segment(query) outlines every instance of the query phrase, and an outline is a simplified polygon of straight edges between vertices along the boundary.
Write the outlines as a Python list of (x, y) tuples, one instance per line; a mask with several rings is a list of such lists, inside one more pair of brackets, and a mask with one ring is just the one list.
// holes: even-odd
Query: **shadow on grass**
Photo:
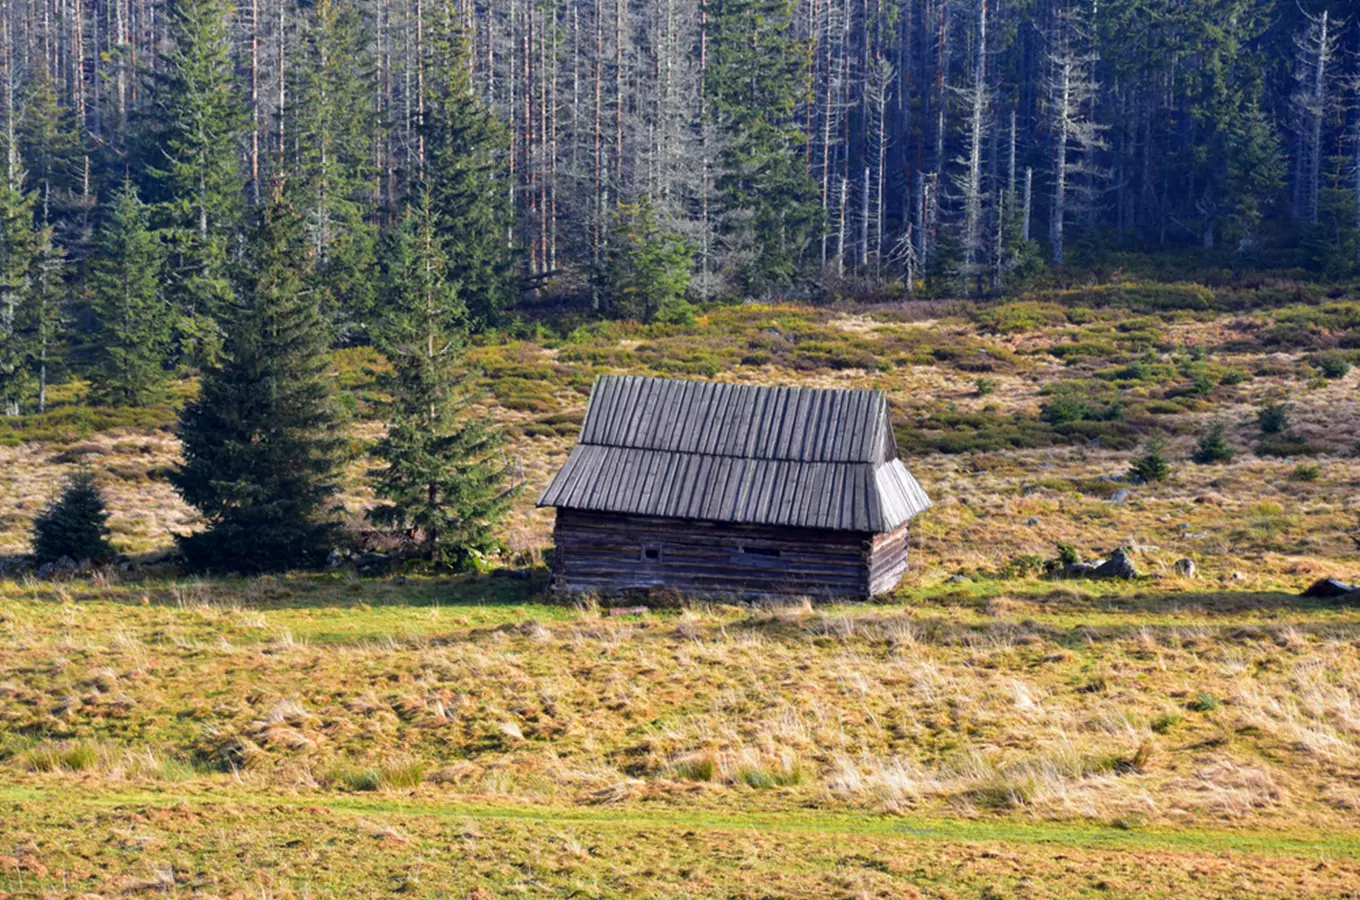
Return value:
[(468, 606), (513, 606), (548, 603), (548, 571), (542, 567), (529, 571), (527, 578), (492, 576), (488, 574), (418, 575), (363, 577), (350, 572), (293, 573), (247, 577), (210, 577), (141, 575), (102, 585), (83, 578), (65, 582), (11, 583), (3, 593), (21, 593), (30, 600), (55, 602), (97, 600), (136, 605), (181, 608), (212, 606), (261, 610), (345, 608), (424, 608)]

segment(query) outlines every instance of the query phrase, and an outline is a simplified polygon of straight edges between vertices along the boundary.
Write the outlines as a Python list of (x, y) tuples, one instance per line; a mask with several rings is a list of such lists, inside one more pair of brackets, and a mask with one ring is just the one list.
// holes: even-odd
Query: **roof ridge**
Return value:
[(578, 441), (583, 445), (691, 452), (727, 458), (835, 462), (885, 462), (884, 447), (893, 445), (889, 423), (879, 412), (886, 408), (886, 395), (881, 389), (765, 385), (645, 376), (607, 374), (596, 377)]

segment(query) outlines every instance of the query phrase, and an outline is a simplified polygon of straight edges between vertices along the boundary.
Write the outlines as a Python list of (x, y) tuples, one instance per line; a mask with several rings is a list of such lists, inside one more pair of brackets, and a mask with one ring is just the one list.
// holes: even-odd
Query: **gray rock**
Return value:
[(1193, 560), (1186, 558), (1181, 558), (1174, 563), (1173, 567), (1177, 575), (1187, 578), (1195, 578), (1197, 573), (1197, 567)]
[(968, 583), (969, 579), (961, 574), (955, 574), (946, 579), (946, 583), (954, 584), (961, 583)]
[(1039, 525), (1040, 521), (1038, 517), (1034, 517), (1032, 516), (1025, 521), (1025, 525), (1031, 527)]
[(1118, 504), (1123, 503), (1128, 500), (1131, 494), (1130, 490), (1126, 488), (1116, 491), (1110, 498), (1110, 502)]
[(1064, 577), (1071, 578), (1084, 578), (1093, 577), (1102, 563), (1102, 559), (1089, 562), (1081, 562), (1075, 563), (1064, 568), (1061, 573)]
[(1334, 598), (1357, 592), (1357, 588), (1336, 579), (1324, 578), (1315, 582), (1302, 592), (1301, 596), (1312, 598)]
[(1111, 554), (1110, 558), (1099, 565), (1092, 574), (1096, 577), (1105, 578), (1133, 578), (1138, 577), (1139, 573), (1131, 557), (1125, 548), (1119, 547)]
[(337, 568), (343, 565), (348, 559), (348, 555), (345, 550), (339, 547), (335, 547), (330, 552), (326, 561), (327, 568)]
[(75, 574), (78, 570), (78, 564), (68, 556), (62, 556), (56, 560), (45, 563), (39, 566), (36, 573), (38, 578), (46, 580)]

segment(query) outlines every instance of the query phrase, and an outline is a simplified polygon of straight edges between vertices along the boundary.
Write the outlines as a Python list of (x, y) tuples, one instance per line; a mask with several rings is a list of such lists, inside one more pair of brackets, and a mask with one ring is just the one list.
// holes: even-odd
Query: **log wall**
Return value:
[(671, 588), (691, 596), (759, 598), (797, 597), (862, 599), (895, 586), (906, 565), (906, 526), (886, 535), (611, 514), (558, 508), (555, 527), (554, 585), (572, 593), (593, 592), (604, 595)]
[(868, 574), (869, 592), (871, 596), (888, 592), (896, 586), (909, 566), (909, 526), (905, 523), (893, 531), (874, 535), (871, 540), (868, 562)]

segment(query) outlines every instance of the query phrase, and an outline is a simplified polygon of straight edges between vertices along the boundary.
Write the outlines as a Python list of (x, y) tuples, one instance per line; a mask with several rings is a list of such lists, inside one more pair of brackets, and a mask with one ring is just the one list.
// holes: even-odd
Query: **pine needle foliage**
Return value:
[(1214, 423), (1211, 427), (1209, 432), (1199, 439), (1197, 449), (1192, 458), (1198, 464), (1211, 464), (1231, 461), (1235, 455), (1235, 451), (1227, 443), (1225, 426), (1221, 423)]
[(34, 292), (34, 272), (40, 256), (41, 236), (34, 217), (36, 195), (23, 191), (24, 171), (16, 166), (12, 179), (0, 179), (0, 411), (16, 415), (29, 383), (29, 372), (27, 366), (27, 338), (24, 328), (24, 320)]
[(432, 10), (426, 67), (427, 93), (421, 132), (426, 155), (412, 192), (414, 203), (429, 205), (443, 239), (449, 280), (460, 286), (469, 324), (474, 331), (497, 323), (516, 294), (515, 256), (506, 238), (515, 223), (505, 187), (508, 174), (504, 150), (509, 138), (504, 126), (481, 99), (474, 87), (468, 62), (469, 44), (453, 6), (444, 3)]
[(693, 321), (694, 311), (685, 299), (690, 280), (694, 247), (657, 220), (656, 212), (649, 198), (634, 204), (621, 203), (617, 208), (606, 256), (605, 275), (608, 312), (615, 317), (651, 323), (686, 324)]
[(219, 318), (227, 318), (232, 301), (231, 256), (246, 197), (246, 178), (240, 163), (240, 140), (247, 131), (247, 105), (233, 73), (231, 20), (235, 10), (229, 0), (173, 0), (167, 7), (169, 41), (152, 82), (152, 106), (140, 117), (139, 150), (148, 201), (156, 207), (155, 222), (164, 233), (168, 255), (166, 291), (180, 315), (178, 321), (181, 350), (195, 361), (210, 361), (221, 339)]
[(301, 220), (288, 203), (276, 199), (257, 215), (235, 285), (236, 302), (229, 320), (223, 359), (204, 374), (199, 398), (184, 409), (179, 426), (186, 462), (170, 479), (185, 500), (201, 511), (209, 527), (203, 532), (180, 538), (181, 547), (192, 564), (205, 568), (241, 571), (295, 568), (320, 562), (334, 533), (333, 506), (345, 446), (327, 358), (328, 334), (314, 295), (304, 289), (305, 245)]
[(1144, 452), (1132, 462), (1130, 474), (1138, 477), (1147, 482), (1155, 482), (1163, 480), (1171, 473), (1170, 465), (1165, 455), (1166, 445), (1165, 441), (1158, 436), (1148, 441), (1144, 448)]
[(457, 287), (448, 279), (448, 265), (427, 198), (419, 208), (409, 210), (386, 244), (379, 303), (384, 315), (377, 330), (378, 343), (393, 365), (386, 385), (391, 395), (388, 430), (375, 449), (375, 456), (386, 465), (373, 471), (375, 494), (385, 502), (368, 513), (374, 523), (401, 533), (423, 556), (440, 565), (467, 569), (499, 547), (494, 527), (509, 508), (511, 493), (505, 489), (506, 470), (500, 433), (474, 411), (473, 373), (459, 370), (469, 323), (469, 311)]
[(74, 561), (90, 560), (103, 561), (115, 556), (108, 539), (109, 531), (107, 523), (109, 517), (101, 491), (95, 483), (93, 470), (81, 467), (68, 480), (60, 496), (36, 517), (33, 528), (34, 555), (39, 563), (53, 562), (66, 556)]
[(98, 239), (98, 251), (91, 261), (90, 284), (97, 327), (96, 362), (90, 373), (93, 400), (115, 406), (141, 406), (164, 398), (166, 376), (165, 363), (173, 336), (174, 316), (160, 289), (164, 252), (158, 235), (150, 229), (148, 209), (140, 200), (134, 187), (128, 185), (117, 195), (110, 210), (108, 222)]

